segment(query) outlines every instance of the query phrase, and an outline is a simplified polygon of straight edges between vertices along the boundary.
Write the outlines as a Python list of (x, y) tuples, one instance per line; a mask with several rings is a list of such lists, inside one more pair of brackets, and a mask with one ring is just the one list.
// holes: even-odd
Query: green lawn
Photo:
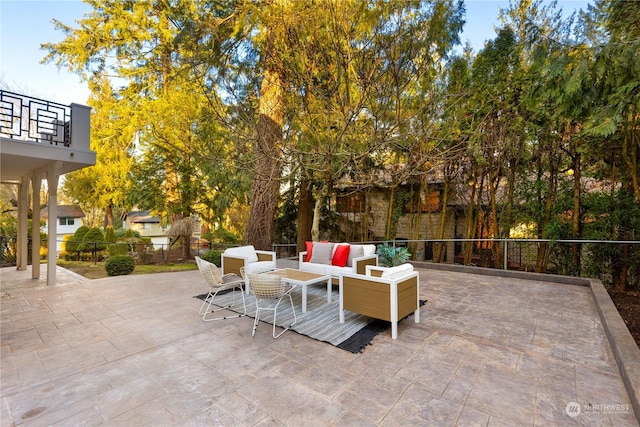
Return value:
[[(95, 279), (108, 277), (106, 271), (104, 262), (98, 262), (95, 264), (91, 261), (67, 261), (63, 259), (59, 259), (56, 264), (90, 279)], [(136, 265), (134, 271), (130, 274), (149, 274), (165, 272), (176, 272), (180, 271), (193, 270), (197, 269), (195, 262), (189, 262), (187, 263), (179, 263), (173, 264), (171, 263), (159, 265)]]

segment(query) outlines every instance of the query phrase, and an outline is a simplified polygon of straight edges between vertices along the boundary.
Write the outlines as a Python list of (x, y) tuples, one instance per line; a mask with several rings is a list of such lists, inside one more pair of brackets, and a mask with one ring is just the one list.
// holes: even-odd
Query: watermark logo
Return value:
[(595, 413), (604, 414), (625, 413), (629, 413), (630, 409), (630, 405), (626, 404), (595, 404), (589, 403), (582, 406), (578, 402), (572, 401), (567, 404), (564, 411), (571, 417), (576, 417), (582, 413)]
[(581, 406), (579, 403), (575, 402), (570, 402), (566, 405), (565, 409), (566, 413), (571, 417), (575, 417), (579, 415), (581, 412)]

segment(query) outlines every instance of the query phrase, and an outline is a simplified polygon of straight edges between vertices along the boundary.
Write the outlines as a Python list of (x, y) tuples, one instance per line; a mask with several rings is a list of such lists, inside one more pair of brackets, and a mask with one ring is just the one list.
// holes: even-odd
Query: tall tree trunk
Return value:
[[(447, 207), (449, 199), (451, 176), (447, 173), (445, 176), (443, 194), (441, 202), (441, 206), (440, 225), (438, 235), (438, 239), (445, 239), (445, 231), (447, 219)], [(434, 251), (433, 262), (439, 263), (444, 261), (444, 256), (447, 243), (443, 242), (439, 242), (434, 244)]]
[(636, 201), (640, 202), (640, 149), (640, 143), (639, 136), (640, 132), (637, 131), (639, 124), (637, 118), (639, 114), (636, 110), (635, 114), (631, 111), (627, 117), (634, 121), (629, 124), (629, 119), (625, 120), (625, 131), (623, 131), (623, 138), (622, 157), (626, 165), (629, 169), (631, 178), (631, 184)]
[[(492, 238), (501, 237), (499, 233), (499, 227), (497, 211), (498, 210), (497, 201), (497, 190), (500, 180), (499, 169), (494, 172), (490, 170), (489, 175), (490, 178), (488, 183), (490, 208), (489, 217), (489, 232)], [(500, 268), (502, 263), (502, 245), (498, 242), (494, 241), (491, 246), (491, 250), (494, 262), (494, 267)], [(493, 161), (488, 164), (491, 166)]]
[(105, 208), (104, 217), (104, 227), (105, 231), (108, 226), (114, 227), (113, 209), (113, 206), (114, 205), (110, 204)]
[(313, 214), (312, 226), (311, 230), (312, 240), (314, 241), (318, 241), (320, 237), (320, 229), (319, 231), (321, 213), (321, 209), (324, 198), (323, 194), (318, 194), (316, 197)]
[[(476, 237), (478, 227), (478, 223), (477, 219), (479, 215), (478, 213), (481, 206), (482, 192), (477, 190), (482, 188), (484, 181), (484, 174), (474, 173), (473, 184), (467, 207), (465, 222), (465, 239), (472, 239)], [(463, 263), (467, 265), (471, 264), (473, 257), (473, 250), (475, 245), (473, 241), (465, 241), (463, 244)]]
[(613, 286), (615, 291), (620, 292), (625, 292), (627, 288), (628, 277), (628, 267), (630, 263), (630, 246), (627, 242), (620, 245), (621, 254), (620, 259), (615, 260), (611, 263), (613, 268), (612, 269)]
[[(557, 171), (555, 153), (553, 150), (549, 150), (549, 171), (546, 191), (543, 202), (541, 197), (537, 200), (540, 204), (544, 203), (544, 212), (540, 221), (538, 221), (537, 238), (542, 239), (545, 227), (550, 222), (553, 205), (555, 204), (556, 183)], [(550, 254), (550, 246), (548, 242), (541, 242), (538, 246), (535, 269), (536, 272), (541, 273), (546, 272)], [(538, 164), (538, 181), (542, 180), (544, 174), (542, 171), (542, 152)]]
[(281, 168), (280, 148), (282, 140), (283, 112), (282, 78), (276, 66), (274, 43), (274, 34), (268, 30), (267, 45), (265, 49), (265, 66), (260, 95), (259, 114), (257, 129), (257, 141), (255, 149), (256, 161), (252, 186), (252, 200), (250, 209), (249, 220), (245, 241), (261, 250), (270, 250), (272, 241), (274, 221), (279, 195)]
[[(424, 178), (417, 184), (417, 189), (414, 189), (418, 196), (414, 198), (414, 204), (413, 211), (410, 215), (409, 234), (409, 240), (420, 240), (420, 230), (422, 214), (422, 206), (421, 195), (425, 187), (422, 183), (426, 181)], [(415, 260), (422, 260), (424, 253), (424, 242), (413, 242), (409, 243), (410, 252), (411, 252)], [(420, 253), (420, 258), (418, 255)]]
[(395, 186), (391, 188), (391, 192), (389, 198), (387, 214), (387, 220), (385, 234), (385, 239), (390, 240), (392, 237), (393, 219), (393, 213), (395, 197)]
[(302, 181), (300, 185), (300, 196), (297, 221), (297, 247), (298, 251), (303, 251), (306, 249), (305, 242), (312, 240), (312, 236), (311, 232), (314, 207), (313, 203), (312, 194), (309, 188), (310, 183), (307, 181)]
[(182, 235), (183, 243), (183, 260), (185, 260), (192, 259), (191, 250), (191, 235)]
[[(581, 157), (580, 153), (576, 151), (574, 154), (574, 177), (573, 198), (574, 202), (573, 204), (572, 227), (572, 239), (579, 239), (581, 236), (581, 221), (580, 217), (581, 203)], [(572, 245), (572, 263), (574, 271), (572, 273), (579, 277), (581, 268), (581, 259), (580, 254), (582, 245), (577, 243)]]

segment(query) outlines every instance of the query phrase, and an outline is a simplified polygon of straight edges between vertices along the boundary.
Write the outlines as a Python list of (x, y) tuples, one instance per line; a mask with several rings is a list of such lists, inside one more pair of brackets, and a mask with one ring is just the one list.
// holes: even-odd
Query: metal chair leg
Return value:
[[(212, 318), (207, 318), (207, 314), (213, 313), (233, 307), (235, 305), (236, 301), (235, 289), (231, 290), (234, 294), (233, 302), (229, 305), (215, 309), (211, 310), (211, 307), (215, 298), (218, 294), (219, 290), (214, 293), (209, 292), (208, 296), (204, 300), (199, 312), (203, 319), (203, 321), (210, 321), (223, 320), (231, 318), (242, 317), (247, 315), (246, 302), (244, 297), (244, 293), (242, 287), (239, 287), (243, 305), (243, 314), (235, 314), (231, 316), (227, 316)], [(208, 304), (205, 311), (203, 311), (205, 304)]]

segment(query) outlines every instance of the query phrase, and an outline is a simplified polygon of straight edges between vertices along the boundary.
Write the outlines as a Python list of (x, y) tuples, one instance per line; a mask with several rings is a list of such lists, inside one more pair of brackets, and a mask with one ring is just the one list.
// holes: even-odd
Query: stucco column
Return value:
[(41, 179), (40, 175), (35, 175), (32, 179), (32, 278), (36, 279), (40, 277), (40, 257), (39, 255), (41, 242), (40, 239), (40, 197)]
[(56, 243), (57, 229), (57, 190), (62, 163), (58, 161), (51, 164), (48, 169), (47, 176), (49, 200), (48, 213), (49, 222), (48, 220), (47, 259), (47, 286), (54, 286), (56, 283), (56, 275), (57, 247)]
[(28, 262), (28, 211), (29, 207), (28, 202), (28, 194), (29, 180), (23, 177), (18, 187), (18, 210), (17, 233), (17, 251), (16, 256), (17, 260), (17, 270), (26, 270)]

